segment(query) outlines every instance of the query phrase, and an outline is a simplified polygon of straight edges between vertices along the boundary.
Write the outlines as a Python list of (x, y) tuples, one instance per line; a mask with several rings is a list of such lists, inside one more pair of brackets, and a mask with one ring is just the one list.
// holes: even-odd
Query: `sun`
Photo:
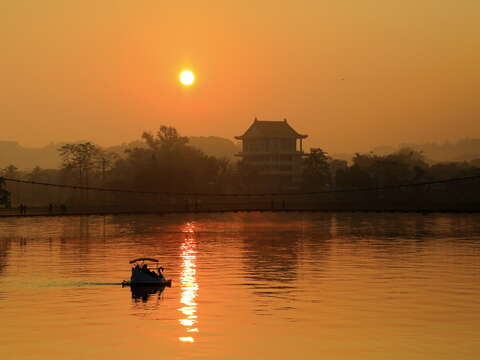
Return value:
[(189, 86), (193, 84), (195, 81), (195, 74), (190, 70), (182, 70), (179, 76), (179, 80), (181, 84), (185, 86)]

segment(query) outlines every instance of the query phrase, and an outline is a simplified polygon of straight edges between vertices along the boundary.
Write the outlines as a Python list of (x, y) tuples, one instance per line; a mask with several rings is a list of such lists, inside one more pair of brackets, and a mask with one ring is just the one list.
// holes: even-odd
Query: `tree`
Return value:
[(0, 205), (4, 205), (6, 208), (10, 208), (11, 206), (11, 195), (9, 191), (3, 188), (4, 184), (5, 186), (5, 181), (1, 176), (0, 179)]
[(17, 167), (11, 164), (1, 170), (0, 171), (0, 175), (1, 175), (6, 178), (13, 178), (15, 179), (20, 177), (20, 174)]
[(321, 148), (312, 148), (310, 153), (304, 160), (304, 167), (303, 174), (304, 188), (307, 190), (319, 190), (327, 188), (331, 185), (330, 158)]
[(101, 151), (98, 156), (98, 168), (101, 173), (101, 179), (102, 185), (104, 185), (106, 180), (107, 174), (111, 172), (114, 167), (116, 163), (120, 158), (118, 154), (112, 152), (102, 151)]
[(43, 170), (38, 166), (32, 169), (32, 170), (28, 175), (27, 173), (26, 178), (32, 181), (42, 181), (42, 174)]
[(397, 185), (423, 180), (428, 170), (428, 165), (425, 161), (423, 154), (421, 152), (407, 148), (403, 148), (398, 151), (387, 155), (376, 155), (372, 153), (366, 154), (361, 154), (357, 153), (352, 160), (352, 166), (340, 174), (340, 181), (336, 183), (341, 185), (346, 188), (379, 187)]
[(145, 132), (142, 136), (146, 146), (126, 150), (126, 157), (117, 161), (113, 170), (111, 184), (112, 186), (164, 192), (211, 192), (226, 188), (226, 183), (229, 178), (230, 165), (226, 159), (220, 159), (204, 154), (201, 150), (188, 145), (188, 138), (181, 136), (174, 127), (161, 126), (155, 134)]
[(375, 162), (372, 168), (372, 174), (376, 180), (376, 186), (387, 186), (403, 184), (418, 181), (423, 177), (428, 167), (421, 152), (408, 148), (403, 148), (396, 152), (385, 156), (379, 156), (375, 157)]
[(174, 150), (179, 147), (185, 146), (188, 142), (188, 138), (179, 135), (178, 131), (174, 127), (166, 126), (162, 125), (157, 132), (156, 136), (148, 132), (143, 133), (142, 137), (151, 150), (157, 151), (161, 149), (171, 151), (169, 150)]
[(335, 188), (336, 187), (338, 183), (338, 177), (340, 173), (340, 177), (343, 176), (344, 172), (348, 169), (348, 164), (346, 160), (331, 159), (329, 163), (330, 165), (330, 171), (332, 180), (332, 184)]
[(91, 173), (99, 167), (99, 162), (102, 151), (98, 146), (90, 142), (84, 142), (86, 143), (67, 144), (63, 145), (59, 150), (62, 161), (62, 167), (64, 171), (77, 173), (79, 183), (88, 186)]

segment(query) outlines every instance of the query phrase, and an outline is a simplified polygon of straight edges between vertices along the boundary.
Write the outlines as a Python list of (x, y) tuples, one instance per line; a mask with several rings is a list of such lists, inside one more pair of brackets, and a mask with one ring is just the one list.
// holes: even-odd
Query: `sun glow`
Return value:
[(181, 84), (185, 86), (189, 86), (193, 84), (195, 81), (195, 74), (190, 70), (182, 70), (179, 76), (179, 80)]

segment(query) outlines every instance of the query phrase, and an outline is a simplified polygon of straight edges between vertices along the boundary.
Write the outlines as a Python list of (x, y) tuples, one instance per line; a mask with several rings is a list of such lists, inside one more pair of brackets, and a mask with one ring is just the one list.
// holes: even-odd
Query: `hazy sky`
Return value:
[[(328, 152), (363, 151), (380, 144), (453, 140), (463, 137), (480, 137), (480, 0), (417, 0), (211, 1), (35, 0), (0, 1), (0, 140), (15, 140), (26, 146), (40, 146), (52, 141), (92, 140), (104, 146), (139, 138), (143, 130), (153, 130), (162, 124), (173, 125), (184, 135), (213, 135), (231, 138), (242, 133), (255, 117), (266, 120), (288, 119), (297, 131), (310, 135), (308, 145), (324, 147)], [(177, 81), (178, 71), (184, 67), (191, 67), (197, 73), (197, 83), (192, 88), (182, 88)]]

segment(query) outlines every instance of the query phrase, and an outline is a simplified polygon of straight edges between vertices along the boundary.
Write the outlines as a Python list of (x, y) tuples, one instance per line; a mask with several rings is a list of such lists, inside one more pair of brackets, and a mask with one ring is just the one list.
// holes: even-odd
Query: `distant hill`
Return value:
[(241, 151), (241, 146), (228, 139), (219, 137), (210, 136), (208, 137), (189, 137), (190, 144), (193, 146), (198, 148), (208, 155), (218, 157), (225, 157), (231, 160), (235, 160), (235, 154)]
[(0, 169), (11, 164), (12, 164), (23, 170), (31, 169), (37, 166), (44, 168), (57, 168), (60, 164), (60, 160), (57, 149), (64, 144), (58, 143), (52, 143), (44, 147), (34, 148), (28, 148), (22, 146), (16, 142), (6, 141), (0, 141)]
[[(0, 169), (12, 164), (21, 170), (30, 170), (37, 166), (44, 168), (59, 168), (61, 161), (57, 149), (66, 143), (52, 143), (44, 147), (32, 148), (24, 147), (16, 142), (6, 141), (0, 141)], [(218, 157), (225, 157), (231, 160), (235, 160), (234, 154), (240, 151), (240, 147), (230, 140), (225, 138), (215, 137), (189, 137), (190, 144), (200, 149), (208, 155)], [(105, 148), (106, 150), (114, 152), (122, 156), (126, 149), (145, 146), (142, 141), (138, 140), (131, 142)]]
[(400, 144), (396, 148), (389, 146), (376, 147), (372, 151), (380, 155), (384, 155), (396, 151), (400, 148), (408, 147), (418, 151), (421, 151), (430, 162), (446, 162), (469, 161), (480, 159), (480, 139), (462, 139), (455, 142), (445, 142), (440, 144), (436, 143), (426, 143), (422, 144), (406, 143)]
[[(480, 139), (462, 139), (455, 142), (433, 143), (416, 144), (410, 143), (401, 144), (397, 146), (379, 146), (374, 148), (372, 152), (381, 155), (392, 153), (403, 147), (408, 147), (423, 152), (428, 161), (432, 163), (438, 162), (463, 161), (480, 161)], [(43, 168), (58, 168), (60, 165), (60, 160), (57, 149), (65, 143), (52, 143), (43, 147), (34, 148), (24, 147), (16, 142), (8, 141), (0, 141), (0, 169), (12, 164), (22, 170), (28, 170), (32, 169), (36, 166)], [(211, 136), (207, 137), (199, 136), (188, 137), (191, 145), (196, 147), (203, 151), (210, 156), (221, 157), (225, 157), (233, 161), (238, 160), (234, 155), (241, 151), (241, 146), (229, 139)], [(122, 156), (126, 149), (145, 146), (141, 140), (130, 142), (105, 148)], [(336, 159), (350, 160), (355, 154), (337, 154), (333, 153), (331, 156)]]
[(121, 156), (123, 156), (126, 150), (131, 149), (137, 148), (141, 148), (146, 146), (144, 142), (140, 140), (136, 140), (128, 143), (123, 143), (119, 145), (116, 145), (105, 148), (105, 150), (116, 153), (117, 154)]
[[(429, 163), (447, 162), (461, 162), (465, 161), (469, 162), (473, 161), (476, 162), (480, 161), (480, 139), (462, 139), (455, 142), (433, 143), (416, 144), (414, 143), (404, 143), (396, 146), (386, 145), (378, 146), (372, 149), (372, 152), (378, 155), (385, 155), (393, 153), (402, 148), (408, 147), (423, 153)], [(345, 154), (347, 153), (337, 154), (333, 153), (332, 158), (350, 161), (355, 154)]]
[[(234, 153), (235, 154), (241, 151), (241, 147), (230, 140), (225, 138), (211, 136), (209, 137), (189, 137), (189, 144), (201, 150), (208, 155), (218, 157), (225, 157), (231, 160), (235, 159)], [(142, 147), (146, 146), (144, 142), (139, 140), (137, 140), (132, 142), (106, 148), (106, 150), (114, 152), (122, 156), (127, 149), (132, 149), (138, 147)]]

